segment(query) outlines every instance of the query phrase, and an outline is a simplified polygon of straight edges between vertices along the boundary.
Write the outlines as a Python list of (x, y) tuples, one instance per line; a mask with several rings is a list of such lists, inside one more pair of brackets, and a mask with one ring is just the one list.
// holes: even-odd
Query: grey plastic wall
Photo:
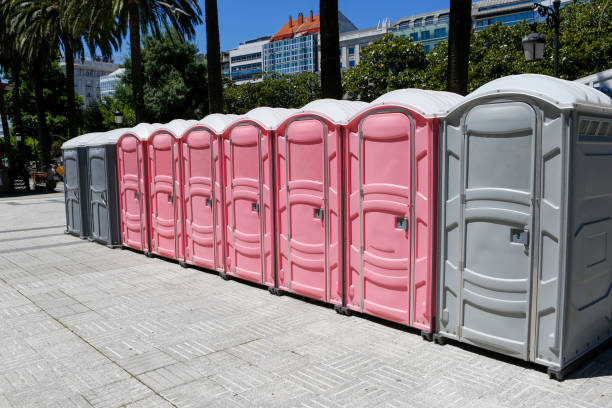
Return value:
[(612, 155), (612, 114), (608, 117), (579, 112), (572, 114), (571, 157), (569, 177), (571, 187), (570, 208), (570, 220), (568, 234), (567, 284), (563, 336), (562, 364), (566, 364), (579, 357), (607, 339), (612, 335)]
[[(600, 134), (580, 139), (580, 118), (576, 112), (566, 112), (546, 103), (518, 95), (499, 100), (489, 97), (471, 101), (452, 113), (442, 124), (440, 156), (439, 245), (437, 330), (441, 335), (509, 355), (560, 369), (608, 338), (612, 332), (612, 250), (606, 245), (612, 229), (612, 125), (598, 125)], [(529, 229), (530, 235), (528, 248), (512, 241), (510, 229)], [(491, 256), (499, 239), (509, 239), (512, 246), (500, 256)], [(477, 184), (495, 182), (507, 187), (508, 191), (479, 189)], [(479, 275), (480, 270), (494, 271), (495, 277)], [(513, 135), (521, 136), (504, 145), (503, 140)], [(505, 162), (505, 157), (521, 157), (514, 162)], [(583, 132), (590, 126), (582, 124)]]
[(120, 217), (118, 195), (117, 160), (116, 153), (116, 145), (103, 145), (101, 146), (87, 146), (88, 188), (89, 192), (88, 210), (90, 214), (91, 230), (91, 239), (110, 246), (121, 246), (120, 227)]
[(63, 151), (66, 216), (67, 233), (84, 238), (88, 237), (90, 233), (89, 209), (88, 204), (88, 178), (86, 150), (82, 146), (77, 148), (67, 149)]

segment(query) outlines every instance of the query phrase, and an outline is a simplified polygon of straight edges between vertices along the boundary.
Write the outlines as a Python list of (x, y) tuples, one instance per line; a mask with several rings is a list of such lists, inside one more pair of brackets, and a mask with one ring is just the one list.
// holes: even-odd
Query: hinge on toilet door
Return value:
[(466, 195), (465, 193), (461, 193), (460, 196), (460, 200), (461, 204), (465, 204), (466, 202)]
[(363, 188), (360, 188), (359, 191), (361, 197), (364, 197), (364, 192)]

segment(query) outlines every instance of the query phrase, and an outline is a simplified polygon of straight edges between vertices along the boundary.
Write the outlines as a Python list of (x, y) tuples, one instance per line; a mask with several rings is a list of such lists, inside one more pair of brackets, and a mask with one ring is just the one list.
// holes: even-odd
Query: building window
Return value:
[(434, 32), (434, 37), (437, 38), (446, 38), (447, 36), (447, 32), (446, 28), (436, 28)]
[(355, 66), (355, 62), (356, 61), (352, 60), (350, 61), (349, 62), (349, 67), (353, 67)]
[(423, 20), (421, 19), (417, 19), (415, 20), (414, 21), (414, 27), (421, 27), (423, 24)]
[(433, 16), (429, 16), (425, 18), (425, 25), (429, 25), (433, 24)]
[(431, 38), (431, 34), (429, 30), (425, 31), (422, 31), (421, 34), (421, 40), (427, 40)]
[(231, 57), (231, 62), (234, 63), (249, 61), (256, 59), (260, 59), (261, 57), (261, 52), (256, 52), (258, 53), (254, 53), (248, 54), (235, 56)]
[(355, 53), (355, 47), (349, 47), (348, 52), (349, 55), (354, 55)]
[(448, 22), (449, 20), (449, 14), (447, 13), (448, 14), (443, 14), (439, 15), (438, 19), (438, 23), (444, 22)]
[(419, 40), (419, 38), (418, 33), (414, 32), (410, 34), (410, 38), (411, 37), (413, 42), (415, 42)]
[(423, 48), (426, 53), (430, 53), (429, 52), (431, 48), (430, 45), (424, 45)]

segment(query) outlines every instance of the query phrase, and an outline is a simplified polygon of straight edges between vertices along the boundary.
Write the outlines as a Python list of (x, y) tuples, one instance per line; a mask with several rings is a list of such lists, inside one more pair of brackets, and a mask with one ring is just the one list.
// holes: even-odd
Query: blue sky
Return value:
[[(227, 50), (237, 47), (240, 42), (266, 35), (270, 35), (278, 31), (291, 15), (295, 18), (300, 11), (306, 15), (312, 10), (317, 15), (319, 8), (319, 0), (218, 0), (221, 50)], [(360, 29), (372, 27), (385, 18), (389, 18), (392, 23), (401, 17), (450, 7), (449, 0), (429, 0), (425, 1), (415, 0), (338, 0), (340, 11), (345, 15)], [(205, 53), (205, 27), (203, 23), (196, 29), (196, 36), (193, 40), (201, 51)], [(121, 51), (115, 58), (116, 62), (122, 62), (123, 56), (129, 54), (129, 48), (126, 40)], [(204, 9), (204, 0), (198, 0), (203, 11)]]

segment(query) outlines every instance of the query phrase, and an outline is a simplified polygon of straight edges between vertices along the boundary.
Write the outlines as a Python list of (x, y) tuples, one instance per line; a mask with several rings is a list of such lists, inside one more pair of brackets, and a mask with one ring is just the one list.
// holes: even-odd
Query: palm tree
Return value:
[(322, 96), (325, 98), (341, 99), (343, 94), (341, 85), (339, 37), (338, 8), (338, 0), (320, 0), (321, 41), (321, 78)]
[(150, 33), (157, 37), (161, 34), (161, 27), (167, 29), (173, 27), (179, 35), (191, 37), (195, 34), (195, 26), (201, 23), (200, 10), (197, 0), (86, 0), (85, 3), (93, 3), (100, 14), (104, 13), (110, 2), (113, 15), (118, 17), (121, 24), (127, 24), (129, 28), (131, 64), (132, 74), (133, 100), (137, 123), (145, 121), (144, 97), (143, 84), (141, 48), (140, 34)]
[(468, 81), (468, 68), (470, 47), (471, 15), (471, 6), (472, 0), (450, 0), (450, 10), (448, 56), (448, 76), (447, 91), (454, 92), (463, 95), (467, 95)]
[(217, 0), (205, 0), (206, 39), (207, 45), (208, 81), (209, 113), (222, 113), (224, 109), (223, 106), (223, 93), (221, 69), (221, 56), (219, 34), (218, 19)]

